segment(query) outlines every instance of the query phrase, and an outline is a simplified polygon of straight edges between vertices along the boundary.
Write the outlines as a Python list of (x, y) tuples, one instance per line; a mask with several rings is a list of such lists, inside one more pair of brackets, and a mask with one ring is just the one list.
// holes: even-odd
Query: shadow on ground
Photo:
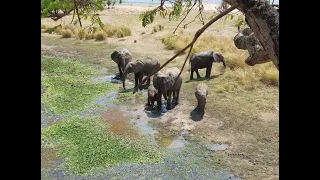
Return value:
[(202, 117), (201, 117), (199, 112), (198, 109), (199, 108), (196, 108), (190, 112), (190, 118), (194, 121), (200, 121), (204, 118)]

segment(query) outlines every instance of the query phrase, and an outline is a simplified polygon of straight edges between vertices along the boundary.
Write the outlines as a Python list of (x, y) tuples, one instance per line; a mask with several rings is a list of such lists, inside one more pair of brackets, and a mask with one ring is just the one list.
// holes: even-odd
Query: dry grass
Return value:
[(70, 29), (62, 29), (60, 32), (63, 38), (71, 38), (71, 37), (73, 33)]
[(155, 25), (152, 30), (151, 34), (153, 34), (157, 32), (165, 30), (164, 29), (164, 25), (158, 24), (159, 25)]
[[(265, 84), (277, 86), (279, 77), (278, 71), (271, 62), (266, 64), (257, 65), (253, 67), (249, 66), (245, 64), (245, 60), (248, 56), (248, 52), (244, 50), (237, 49), (234, 45), (233, 38), (224, 36), (206, 35), (202, 35), (197, 41), (192, 49), (192, 53), (195, 53), (203, 51), (212, 50), (222, 53), (225, 59), (227, 67), (235, 70), (227, 72), (222, 76), (228, 78), (228, 82), (234, 82), (239, 85), (235, 87), (229, 84), (227, 85), (220, 84), (217, 88), (218, 91), (229, 91), (239, 87), (244, 86), (246, 90), (251, 90), (259, 86), (260, 81)], [(179, 51), (192, 41), (194, 34), (188, 33), (184, 33), (177, 36), (166, 35), (162, 39), (163, 44), (165, 45), (167, 49)]]
[(47, 25), (43, 24), (41, 24), (41, 29), (47, 30), (46, 29), (49, 27)]
[(79, 29), (77, 35), (77, 36), (80, 40), (86, 38), (87, 32), (87, 31), (83, 29)]
[(108, 38), (109, 37), (118, 37), (118, 38), (122, 37), (131, 36), (131, 31), (128, 27), (124, 26), (113, 26), (109, 24), (105, 24), (103, 28), (103, 29), (106, 33)]
[(102, 30), (98, 31), (95, 35), (95, 38), (97, 41), (101, 41), (106, 40), (107, 36), (106, 32)]

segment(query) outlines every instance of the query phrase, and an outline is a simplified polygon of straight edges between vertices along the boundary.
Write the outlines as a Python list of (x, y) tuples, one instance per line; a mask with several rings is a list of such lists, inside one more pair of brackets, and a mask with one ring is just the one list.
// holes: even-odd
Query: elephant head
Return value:
[(158, 74), (154, 77), (156, 77), (156, 81), (153, 81), (154, 87), (157, 88), (160, 95), (162, 94), (165, 100), (167, 100), (167, 91), (173, 87), (175, 80), (174, 78), (168, 75), (161, 73), (162, 74)]
[(123, 75), (123, 80), (122, 78), (123, 83), (123, 87), (125, 90), (125, 82), (127, 74), (134, 73), (138, 73), (142, 71), (144, 67), (144, 63), (139, 59), (133, 62), (129, 62), (125, 67)]
[(224, 67), (225, 69), (226, 67), (226, 66), (224, 58), (221, 53), (217, 52), (214, 52), (212, 51), (213, 62), (222, 62)]
[(122, 75), (127, 64), (132, 60), (132, 56), (130, 52), (126, 49), (121, 49), (123, 50), (115, 51), (111, 54), (111, 58), (114, 62), (118, 64), (120, 76)]

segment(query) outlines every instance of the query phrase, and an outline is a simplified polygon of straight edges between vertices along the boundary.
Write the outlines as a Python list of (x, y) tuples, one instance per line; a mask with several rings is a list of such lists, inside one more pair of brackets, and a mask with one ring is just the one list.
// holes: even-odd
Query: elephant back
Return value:
[(141, 60), (143, 62), (144, 66), (144, 73), (145, 75), (149, 75), (153, 73), (156, 69), (160, 68), (160, 61), (155, 57), (147, 57)]
[(197, 68), (201, 68), (206, 67), (209, 60), (213, 61), (212, 60), (212, 54), (215, 52), (213, 51), (205, 51), (203, 52), (195, 53), (191, 56), (190, 60), (191, 66)]

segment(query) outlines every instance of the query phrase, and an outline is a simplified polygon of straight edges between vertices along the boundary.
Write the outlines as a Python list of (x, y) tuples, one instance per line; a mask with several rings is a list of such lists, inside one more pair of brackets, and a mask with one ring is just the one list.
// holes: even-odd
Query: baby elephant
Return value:
[(161, 98), (159, 92), (158, 94), (158, 90), (152, 85), (153, 86), (149, 86), (148, 89), (148, 97), (147, 106), (151, 107), (152, 110), (154, 107), (154, 102), (157, 101), (157, 105), (160, 106), (161, 106), (160, 99)]
[(195, 91), (195, 95), (198, 102), (198, 104), (196, 108), (197, 109), (199, 110), (201, 118), (202, 118), (205, 112), (204, 110), (205, 110), (206, 101), (208, 93), (208, 86), (206, 84), (202, 83), (201, 83), (197, 85)]

